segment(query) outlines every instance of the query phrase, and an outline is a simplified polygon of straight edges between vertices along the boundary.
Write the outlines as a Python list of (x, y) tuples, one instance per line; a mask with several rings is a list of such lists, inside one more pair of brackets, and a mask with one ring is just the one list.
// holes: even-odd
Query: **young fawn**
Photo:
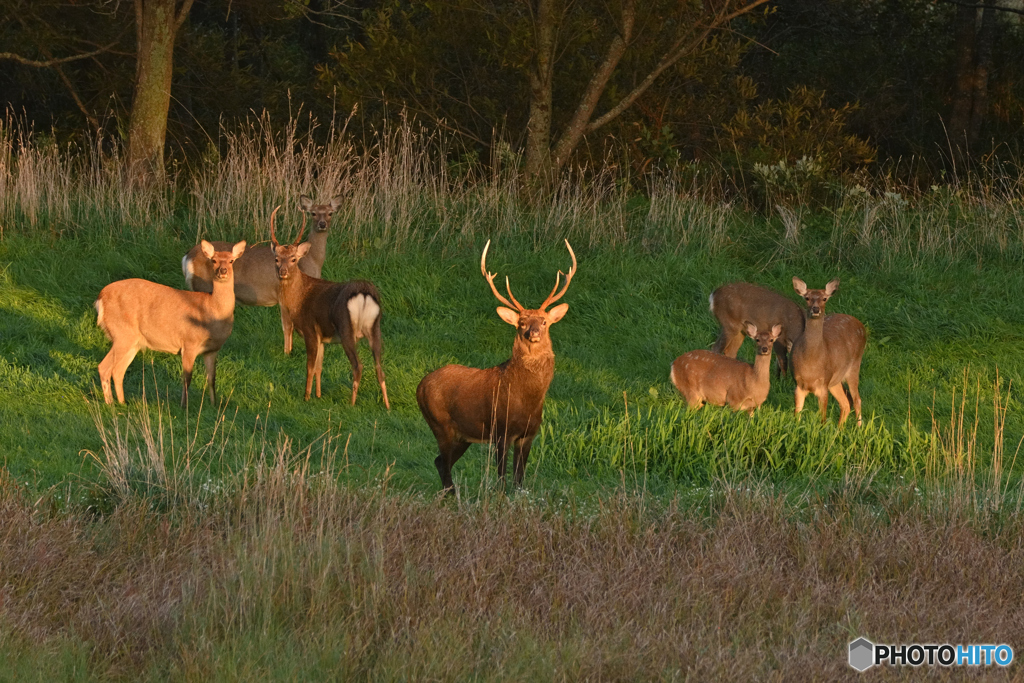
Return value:
[(746, 410), (750, 416), (766, 400), (769, 390), (769, 379), (772, 348), (782, 332), (782, 326), (778, 324), (759, 332), (757, 326), (747, 321), (744, 327), (746, 333), (755, 341), (756, 356), (753, 366), (745, 362), (703, 349), (687, 352), (676, 359), (671, 366), (670, 379), (686, 400), (690, 408), (697, 409), (708, 403), (721, 406), (728, 405), (735, 410)]
[(554, 288), (538, 309), (528, 310), (513, 297), (506, 277), (507, 299), (500, 294), (493, 283), (495, 275), (486, 270), (486, 257), (490, 244), (489, 240), (481, 257), (481, 271), (496, 298), (505, 305), (497, 308), (498, 316), (517, 330), (510, 359), (499, 365), (484, 369), (447, 365), (426, 375), (417, 387), (416, 398), (421, 411), (437, 441), (440, 455), (434, 461), (444, 489), (449, 494), (454, 494), (452, 467), (472, 443), (494, 444), (499, 476), (504, 483), (506, 467), (506, 451), (510, 444), (514, 446), (513, 467), (515, 485), (521, 485), (532, 443), (541, 424), (546, 393), (554, 374), (554, 355), (549, 334), (550, 327), (562, 319), (568, 309), (568, 304), (561, 304), (548, 311), (544, 310), (564, 295), (576, 271), (576, 258), (567, 240), (566, 244), (572, 259), (572, 265), (559, 291), (561, 271), (557, 274)]
[(850, 402), (842, 386), (843, 381), (847, 384), (859, 427), (862, 423), (861, 402), (858, 389), (859, 372), (866, 343), (865, 327), (854, 317), (843, 314), (825, 315), (825, 302), (838, 291), (839, 280), (835, 279), (829, 282), (824, 289), (809, 289), (801, 279), (793, 277), (794, 290), (805, 299), (807, 306), (804, 334), (794, 342), (791, 355), (796, 386), (795, 395), (795, 409), (797, 414), (801, 413), (807, 393), (813, 393), (817, 399), (822, 422), (826, 421), (828, 396), (830, 392), (840, 406), (839, 424), (843, 425), (850, 412)]
[(794, 341), (803, 333), (804, 323), (803, 311), (797, 303), (774, 291), (744, 282), (737, 282), (721, 286), (709, 296), (709, 308), (720, 324), (720, 333), (712, 350), (735, 359), (744, 338), (745, 326), (749, 321), (762, 331), (780, 324), (781, 330), (775, 343), (776, 365), (776, 377), (784, 375), (788, 369), (787, 357)]
[[(278, 304), (278, 282), (273, 248), (268, 245), (257, 245), (248, 249), (235, 265), (235, 292), (237, 303), (250, 306), (273, 306)], [(303, 214), (303, 230), (307, 216), (312, 216), (313, 224), (309, 241), (310, 246), (299, 261), (299, 268), (306, 274), (315, 278), (320, 278), (326, 255), (326, 246), (331, 216), (342, 205), (342, 197), (336, 197), (326, 204), (314, 204), (309, 197), (302, 195), (299, 199), (299, 207)], [(197, 244), (182, 258), (182, 270), (188, 288), (193, 291), (211, 292), (212, 264)], [(292, 329), (288, 322), (282, 318), (282, 326), (284, 334), (284, 353), (289, 354), (292, 348)], [(216, 250), (230, 249), (230, 243), (216, 241), (212, 242)]]
[(215, 402), (215, 369), (217, 353), (231, 334), (235, 304), (233, 264), (244, 252), (247, 242), (241, 241), (223, 250), (216, 250), (210, 242), (202, 241), (200, 246), (205, 256), (213, 264), (212, 293), (184, 291), (141, 279), (128, 279), (111, 283), (102, 289), (94, 305), (97, 311), (97, 324), (112, 342), (112, 347), (98, 367), (105, 401), (112, 404), (110, 384), (112, 377), (118, 401), (124, 403), (123, 380), (126, 370), (140, 349), (148, 349), (181, 355), (183, 371), (182, 406), (186, 405), (195, 360), (198, 355), (203, 355), (207, 373), (207, 383), (211, 400)]
[(283, 321), (287, 321), (287, 329), (295, 328), (304, 339), (307, 359), (305, 401), (310, 399), (314, 378), (316, 382), (316, 397), (320, 398), (324, 343), (338, 343), (342, 345), (353, 369), (351, 404), (355, 404), (363, 368), (357, 352), (357, 343), (360, 338), (366, 338), (373, 354), (376, 372), (386, 408), (390, 410), (384, 374), (381, 364), (382, 341), (380, 325), (381, 319), (381, 297), (376, 287), (370, 282), (361, 280), (339, 283), (322, 280), (308, 275), (301, 270), (301, 260), (311, 248), (310, 242), (300, 243), (302, 232), (293, 244), (279, 244), (274, 233), (274, 222), (278, 206), (271, 215), (271, 238), (279, 287), (278, 296)]

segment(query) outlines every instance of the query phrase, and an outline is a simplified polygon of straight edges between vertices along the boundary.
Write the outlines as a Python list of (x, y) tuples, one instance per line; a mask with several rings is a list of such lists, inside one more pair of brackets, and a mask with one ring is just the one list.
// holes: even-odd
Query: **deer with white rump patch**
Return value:
[[(269, 245), (256, 245), (247, 250), (235, 265), (235, 291), (237, 303), (249, 306), (273, 306), (278, 304), (278, 282), (273, 248)], [(327, 239), (332, 214), (340, 208), (343, 200), (339, 195), (326, 204), (314, 204), (309, 197), (302, 195), (299, 199), (299, 207), (303, 214), (303, 231), (307, 217), (312, 217), (313, 223), (309, 240), (310, 245), (298, 263), (300, 270), (311, 277), (320, 278), (325, 260)], [(182, 270), (188, 288), (194, 291), (212, 292), (212, 264), (197, 244), (182, 258)], [(284, 351), (287, 355), (291, 352), (293, 328), (290, 322), (282, 316), (282, 326), (284, 334)], [(214, 241), (213, 246), (218, 250), (230, 249), (230, 243)]]
[(360, 338), (366, 338), (373, 354), (377, 376), (386, 408), (390, 410), (384, 374), (381, 364), (382, 342), (380, 325), (381, 319), (381, 297), (373, 283), (361, 280), (338, 283), (318, 279), (303, 272), (299, 264), (311, 247), (309, 242), (299, 243), (302, 237), (301, 231), (293, 244), (279, 244), (276, 239), (274, 224), (279, 205), (272, 214), (270, 224), (271, 239), (279, 288), (278, 295), (282, 316), (304, 338), (307, 358), (305, 401), (310, 399), (314, 378), (316, 382), (316, 396), (320, 399), (324, 343), (337, 343), (342, 345), (353, 369), (351, 404), (355, 404), (362, 375), (363, 366), (358, 356), (357, 343)]
[(195, 360), (198, 355), (203, 355), (207, 373), (207, 384), (211, 400), (215, 401), (215, 368), (217, 353), (231, 334), (235, 304), (233, 264), (244, 252), (247, 242), (241, 241), (223, 250), (216, 250), (212, 244), (204, 240), (200, 246), (206, 258), (213, 264), (213, 293), (183, 291), (142, 279), (128, 279), (111, 283), (102, 289), (94, 305), (97, 311), (97, 324), (111, 340), (113, 346), (98, 367), (106, 403), (113, 403), (110, 384), (112, 378), (118, 401), (124, 403), (123, 379), (126, 371), (139, 350), (148, 349), (181, 355), (183, 371), (182, 406), (186, 405)]
[(781, 330), (774, 344), (777, 377), (785, 374), (788, 366), (787, 357), (794, 341), (803, 333), (804, 317), (802, 309), (797, 303), (774, 291), (745, 282), (735, 282), (718, 287), (709, 297), (709, 308), (720, 324), (720, 332), (712, 350), (734, 359), (743, 342), (746, 324), (751, 323), (761, 330), (766, 330), (778, 324)]
[(861, 402), (859, 394), (859, 372), (866, 343), (866, 335), (864, 325), (854, 317), (843, 314), (825, 315), (825, 302), (838, 291), (839, 280), (835, 279), (829, 282), (824, 289), (809, 289), (802, 279), (793, 277), (794, 290), (805, 299), (807, 306), (804, 334), (794, 342), (791, 356), (796, 383), (795, 408), (797, 414), (801, 413), (807, 393), (813, 393), (817, 399), (822, 423), (826, 421), (828, 396), (830, 392), (840, 406), (839, 424), (843, 425), (850, 412), (850, 402), (841, 384), (847, 383), (858, 425), (862, 425)]
[(514, 481), (517, 486), (522, 483), (531, 446), (541, 424), (546, 393), (554, 375), (554, 355), (549, 334), (550, 326), (561, 320), (568, 310), (568, 304), (557, 305), (549, 311), (545, 310), (565, 294), (576, 271), (576, 258), (567, 240), (566, 244), (573, 263), (560, 290), (561, 270), (557, 274), (554, 288), (538, 309), (528, 310), (514, 298), (506, 277), (507, 299), (500, 294), (493, 283), (495, 275), (486, 270), (486, 257), (490, 244), (489, 240), (482, 253), (480, 268), (494, 295), (504, 306), (496, 308), (499, 317), (517, 329), (511, 358), (499, 365), (483, 369), (449, 364), (426, 375), (417, 387), (416, 398), (421, 411), (437, 441), (439, 452), (435, 464), (445, 492), (455, 494), (451, 469), (472, 443), (494, 444), (499, 478), (504, 482), (507, 446), (514, 445), (513, 465)]
[(740, 360), (702, 349), (687, 352), (676, 359), (671, 366), (670, 379), (686, 400), (691, 409), (699, 409), (706, 403), (722, 406), (728, 405), (735, 410), (746, 410), (750, 416), (766, 399), (770, 388), (769, 379), (772, 349), (782, 331), (782, 326), (778, 324), (760, 331), (754, 324), (747, 322), (744, 327), (746, 333), (755, 342), (756, 356), (753, 366)]

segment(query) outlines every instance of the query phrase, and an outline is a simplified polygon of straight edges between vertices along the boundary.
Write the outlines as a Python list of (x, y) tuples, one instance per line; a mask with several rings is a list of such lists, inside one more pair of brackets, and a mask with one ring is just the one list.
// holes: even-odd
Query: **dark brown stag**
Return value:
[(517, 329), (511, 359), (494, 367), (482, 369), (452, 364), (434, 371), (423, 378), (417, 389), (417, 402), (437, 441), (440, 453), (434, 462), (444, 488), (450, 494), (454, 492), (451, 469), (472, 443), (485, 443), (494, 445), (499, 476), (504, 483), (508, 445), (514, 446), (513, 466), (514, 480), (517, 486), (522, 483), (532, 442), (541, 424), (545, 396), (554, 374), (554, 355), (549, 334), (550, 326), (562, 319), (568, 309), (568, 304), (560, 304), (548, 311), (544, 310), (564, 295), (576, 271), (576, 258), (570, 245), (565, 241), (573, 262), (568, 275), (558, 271), (554, 288), (538, 309), (528, 310), (513, 297), (506, 277), (507, 299), (500, 294), (493, 283), (495, 275), (485, 269), (489, 240), (481, 256), (481, 271), (495, 296), (505, 306), (497, 307), (498, 316)]

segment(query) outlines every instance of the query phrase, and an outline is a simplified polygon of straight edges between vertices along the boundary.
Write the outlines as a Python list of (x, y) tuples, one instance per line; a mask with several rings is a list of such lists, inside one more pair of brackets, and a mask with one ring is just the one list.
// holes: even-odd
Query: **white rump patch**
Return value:
[(97, 312), (97, 326), (102, 327), (103, 325), (103, 317), (104, 309), (102, 299), (98, 299), (94, 302), (94, 306)]
[(709, 296), (708, 300), (709, 302), (709, 308), (710, 312), (714, 313), (714, 292), (712, 292)]
[(380, 307), (372, 297), (364, 294), (358, 294), (349, 299), (347, 304), (355, 338), (369, 337), (373, 326), (380, 313)]
[(194, 272), (194, 266), (192, 261), (187, 254), (182, 259), (182, 270), (187, 287), (189, 290), (193, 290), (192, 283)]

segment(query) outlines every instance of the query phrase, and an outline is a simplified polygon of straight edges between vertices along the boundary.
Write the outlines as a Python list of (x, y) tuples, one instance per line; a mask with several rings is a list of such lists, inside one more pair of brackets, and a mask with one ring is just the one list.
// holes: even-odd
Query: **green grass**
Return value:
[[(1012, 293), (1021, 290), (1024, 278), (1013, 258), (994, 256), (982, 260), (886, 256), (876, 247), (842, 252), (827, 236), (804, 232), (805, 247), (778, 242), (778, 227), (755, 224), (733, 224), (731, 245), (711, 255), (700, 242), (667, 250), (636, 245), (576, 246), (580, 269), (566, 297), (570, 312), (552, 331), (557, 367), (527, 475), (529, 488), (601, 488), (627, 477), (663, 488), (703, 484), (720, 475), (752, 472), (780, 478), (839, 478), (852, 466), (875, 472), (883, 478), (922, 474), (938, 446), (932, 420), (944, 425), (960, 415), (956, 401), (969, 394), (967, 421), (979, 418), (973, 463), (984, 467), (997, 439), (992, 402), (998, 376), (1007, 411), (999, 438), (1009, 463), (1024, 426), (1013, 388), (1020, 386), (1023, 302)], [(257, 438), (271, 442), (286, 436), (315, 459), (344, 460), (343, 477), (371, 482), (385, 471), (399, 489), (436, 491), (435, 444), (415, 405), (415, 386), (430, 371), (450, 361), (483, 368), (508, 358), (513, 332), (494, 312), (495, 302), (479, 272), (480, 237), (455, 235), (394, 244), (346, 235), (345, 225), (334, 226), (324, 275), (329, 279), (371, 278), (384, 297), (384, 365), (394, 410), (384, 411), (377, 386), (367, 377), (355, 408), (348, 405), (350, 370), (340, 348), (327, 347), (323, 399), (303, 403), (304, 353), (300, 338), (290, 358), (283, 355), (278, 310), (238, 307), (233, 335), (219, 355), (218, 382), (223, 405), (179, 410), (180, 360), (169, 355), (146, 353), (137, 358), (125, 379), (130, 408), (100, 406), (96, 366), (108, 348), (91, 305), (101, 287), (114, 280), (138, 276), (181, 287), (180, 256), (191, 246), (185, 222), (176, 229), (148, 235), (110, 226), (83, 228), (57, 239), (30, 229), (8, 233), (0, 244), (0, 434), (4, 462), (14, 476), (40, 490), (68, 482), (98, 482), (102, 445), (93, 416), (107, 422), (134, 409), (166, 413), (167, 448), (215, 478), (251, 465)], [(861, 377), (866, 427), (837, 429), (835, 403), (828, 423), (821, 426), (811, 399), (800, 422), (792, 415), (792, 379), (774, 380), (767, 402), (752, 419), (714, 407), (690, 413), (668, 380), (668, 366), (679, 353), (711, 345), (718, 329), (706, 306), (709, 292), (724, 282), (745, 278), (791, 294), (790, 279), (796, 273), (814, 287), (838, 275), (842, 283), (828, 310), (856, 315), (870, 331)], [(511, 281), (520, 300), (537, 303), (546, 295), (557, 269), (569, 266), (565, 247), (524, 233), (509, 233), (494, 242), (488, 266)], [(490, 470), (483, 448), (475, 446), (455, 470), (471, 491)], [(201, 369), (193, 382), (193, 399), (206, 381)], [(211, 443), (192, 463), (197, 445)]]

